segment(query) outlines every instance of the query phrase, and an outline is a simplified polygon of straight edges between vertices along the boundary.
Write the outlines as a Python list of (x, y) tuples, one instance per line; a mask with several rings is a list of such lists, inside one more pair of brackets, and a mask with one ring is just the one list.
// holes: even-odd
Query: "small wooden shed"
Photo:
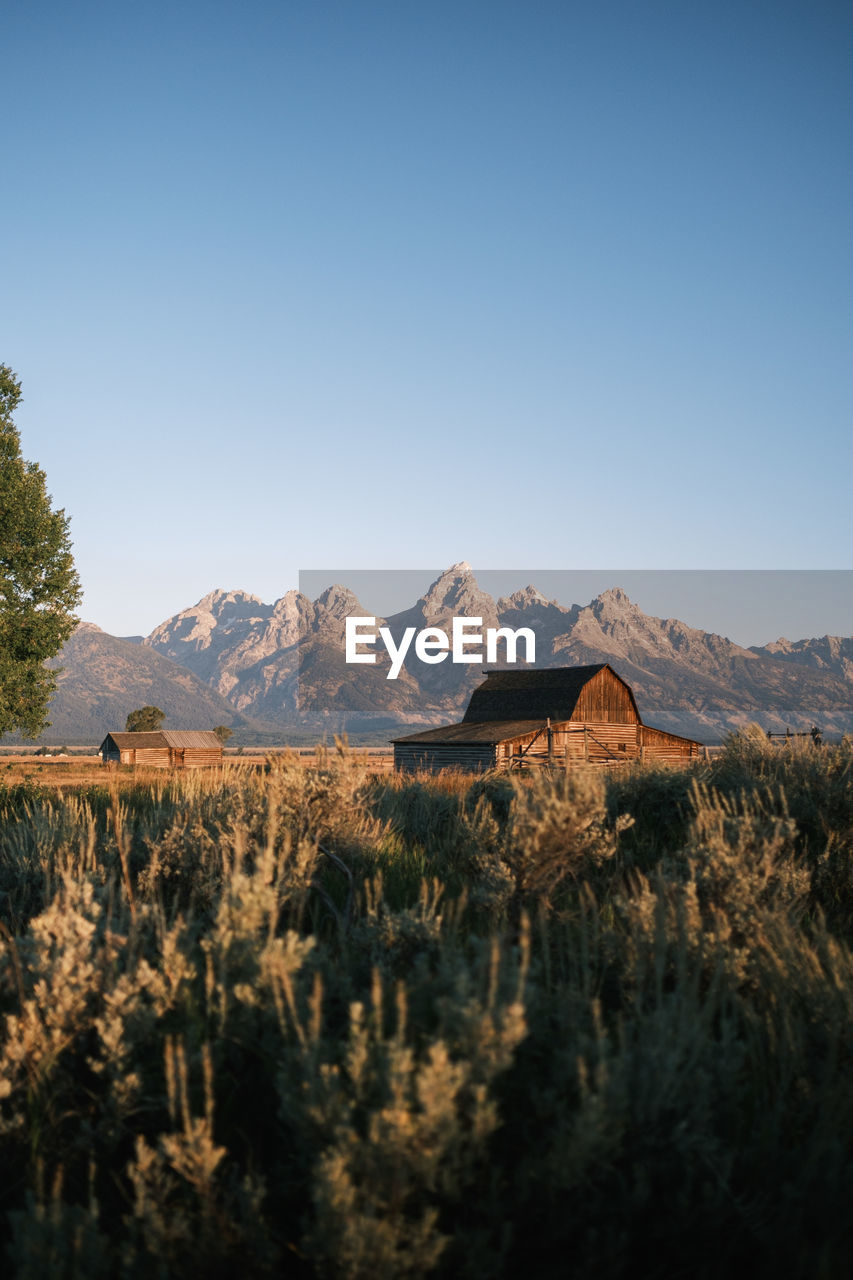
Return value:
[(700, 755), (701, 743), (643, 724), (631, 688), (607, 663), (584, 666), (492, 672), (473, 693), (461, 723), (423, 731), (393, 740), (395, 768), (406, 772), (421, 769), (436, 771), (450, 766), (476, 772), (494, 768), (513, 769), (532, 765), (617, 764), (638, 759), (653, 759), (677, 763)]
[(184, 730), (160, 730), (148, 732), (109, 732), (98, 750), (103, 762), (142, 765), (167, 768), (191, 768), (219, 764), (222, 760), (222, 744), (218, 736), (212, 731)]

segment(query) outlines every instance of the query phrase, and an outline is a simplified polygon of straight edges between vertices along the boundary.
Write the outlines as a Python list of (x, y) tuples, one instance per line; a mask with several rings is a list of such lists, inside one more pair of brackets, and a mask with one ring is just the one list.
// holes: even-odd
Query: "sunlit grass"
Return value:
[(714, 760), (685, 769), (639, 769), (521, 777), (371, 777), (345, 752), (329, 752), (313, 769), (287, 756), (258, 768), (111, 777), (64, 795), (30, 780), (0, 789), (0, 1229), (10, 1273), (33, 1276), (440, 1276), (689, 1275), (847, 1276), (853, 1133), (853, 752), (850, 747), (778, 749), (745, 734)]

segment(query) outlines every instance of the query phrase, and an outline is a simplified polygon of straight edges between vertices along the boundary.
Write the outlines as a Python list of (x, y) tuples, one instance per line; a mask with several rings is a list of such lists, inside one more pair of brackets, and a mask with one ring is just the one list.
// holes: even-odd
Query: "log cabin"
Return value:
[(145, 732), (109, 732), (98, 750), (103, 762), (142, 765), (166, 768), (192, 768), (220, 764), (222, 760), (222, 744), (218, 736), (212, 731), (184, 730), (160, 730)]
[(615, 765), (632, 760), (655, 760), (679, 763), (699, 756), (702, 747), (699, 742), (643, 724), (631, 687), (607, 663), (582, 666), (493, 672), (474, 690), (461, 723), (422, 731), (393, 740), (395, 769), (402, 771), (437, 770), (453, 767), (467, 771), (510, 770), (537, 765), (550, 765), (567, 768), (575, 764)]

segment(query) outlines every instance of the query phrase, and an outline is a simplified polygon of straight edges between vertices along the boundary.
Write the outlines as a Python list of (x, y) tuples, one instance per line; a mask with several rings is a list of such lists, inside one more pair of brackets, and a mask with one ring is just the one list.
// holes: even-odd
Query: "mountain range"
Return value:
[(110, 635), (88, 622), (80, 622), (58, 658), (47, 664), (59, 670), (56, 690), (49, 709), (50, 731), (44, 735), (49, 741), (100, 742), (109, 730), (124, 729), (127, 712), (150, 704), (167, 711), (167, 727), (178, 728), (210, 727), (225, 724), (243, 727), (244, 721), (225, 698), (188, 669), (167, 659), (150, 647)]
[[(92, 739), (123, 725), (128, 710), (151, 702), (167, 712), (167, 726), (178, 728), (228, 723), (243, 734), (280, 738), (345, 730), (354, 738), (382, 740), (413, 727), (458, 721), (484, 669), (479, 665), (444, 662), (430, 667), (408, 657), (396, 680), (387, 680), (390, 659), (378, 645), (375, 665), (347, 665), (344, 659), (345, 618), (369, 613), (345, 585), (335, 583), (314, 601), (292, 589), (270, 606), (248, 592), (217, 590), (165, 621), (140, 642), (112, 637), (89, 624), (81, 624), (56, 662), (62, 669), (51, 708), (51, 738)], [(754, 720), (772, 730), (805, 729), (815, 724), (831, 735), (853, 730), (853, 638), (827, 637), (748, 648), (675, 620), (648, 616), (616, 586), (584, 605), (564, 605), (543, 596), (533, 585), (498, 600), (481, 590), (469, 565), (460, 562), (444, 572), (410, 608), (377, 622), (398, 639), (406, 627), (449, 629), (452, 616), (482, 617), (484, 627), (530, 627), (536, 634), (536, 667), (607, 662), (632, 686), (643, 718), (652, 725), (710, 742)]]

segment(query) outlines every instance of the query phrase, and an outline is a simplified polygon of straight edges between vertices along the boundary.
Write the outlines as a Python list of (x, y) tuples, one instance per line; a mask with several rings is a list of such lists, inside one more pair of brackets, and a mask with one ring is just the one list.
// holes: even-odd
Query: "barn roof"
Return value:
[(462, 722), (509, 721), (522, 718), (539, 720), (566, 721), (571, 719), (583, 689), (601, 671), (606, 670), (627, 689), (642, 724), (630, 687), (606, 662), (592, 665), (490, 672), (483, 684), (474, 689)]
[(168, 748), (201, 748), (208, 749), (221, 747), (221, 741), (213, 731), (188, 730), (159, 730), (147, 732), (111, 732), (107, 735), (120, 750), (136, 748), (145, 749)]
[(163, 733), (169, 746), (177, 748), (214, 748), (223, 746), (220, 739), (212, 730), (207, 731), (193, 730), (164, 730)]
[(393, 739), (393, 743), (430, 744), (448, 743), (459, 744), (494, 744), (509, 739), (513, 739), (546, 727), (545, 720), (527, 719), (510, 721), (491, 721), (483, 723), (473, 723), (464, 721), (458, 724), (423, 730), (407, 736)]

